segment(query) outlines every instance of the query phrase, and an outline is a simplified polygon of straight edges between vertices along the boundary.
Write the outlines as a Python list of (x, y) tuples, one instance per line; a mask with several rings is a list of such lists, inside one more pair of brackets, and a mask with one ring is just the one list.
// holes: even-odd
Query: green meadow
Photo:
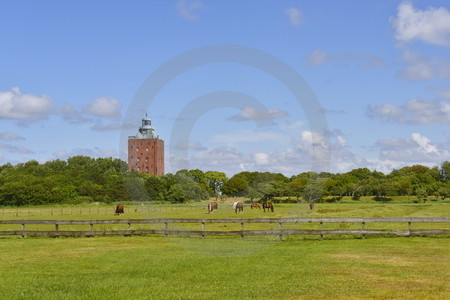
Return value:
[[(288, 237), (281, 242), (275, 237), (220, 238), (140, 236), (124, 237), (120, 236), (83, 238), (23, 238), (15, 237), (0, 237), (0, 286), (3, 299), (332, 299), (450, 299), (450, 240), (448, 236), (414, 237), (385, 237), (369, 236), (365, 239), (355, 236), (310, 237)], [(114, 206), (82, 206), (7, 208), (14, 215), (0, 211), (0, 219), (97, 219), (128, 218), (237, 218), (286, 217), (391, 217), (400, 216), (429, 217), (445, 217), (450, 215), (450, 204), (442, 202), (427, 203), (347, 203), (317, 204), (312, 212), (306, 204), (276, 205), (274, 214), (246, 208), (242, 214), (235, 214), (227, 202), (219, 204), (219, 210), (207, 215), (206, 203), (179, 206), (127, 204), (125, 216), (113, 216)], [(448, 228), (448, 223), (439, 226)], [(342, 227), (348, 224), (336, 224)]]

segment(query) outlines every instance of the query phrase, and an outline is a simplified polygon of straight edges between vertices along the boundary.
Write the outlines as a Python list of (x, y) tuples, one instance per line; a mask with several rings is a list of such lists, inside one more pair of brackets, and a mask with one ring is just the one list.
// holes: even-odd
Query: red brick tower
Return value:
[(164, 175), (164, 141), (160, 139), (151, 125), (151, 120), (146, 117), (142, 119), (142, 124), (136, 136), (128, 136), (128, 161), (129, 171), (134, 170), (142, 173), (146, 173), (156, 175)]

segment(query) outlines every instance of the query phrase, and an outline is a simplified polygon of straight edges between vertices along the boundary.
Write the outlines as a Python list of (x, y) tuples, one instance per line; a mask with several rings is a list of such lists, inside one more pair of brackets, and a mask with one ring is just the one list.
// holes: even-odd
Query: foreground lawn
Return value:
[(450, 239), (445, 237), (384, 238), (316, 240), (290, 240), (282, 242), (268, 239), (208, 238), (117, 237), (78, 238), (0, 238), (0, 286), (2, 299), (362, 299), (450, 299)]

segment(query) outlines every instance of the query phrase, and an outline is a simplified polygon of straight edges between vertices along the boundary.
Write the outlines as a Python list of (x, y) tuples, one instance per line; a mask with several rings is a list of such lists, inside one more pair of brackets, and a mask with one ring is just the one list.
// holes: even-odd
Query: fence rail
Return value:
[[(211, 236), (258, 236), (271, 235), (278, 236), (281, 240), (284, 236), (295, 235), (318, 235), (322, 238), (326, 235), (362, 235), (363, 239), (367, 235), (389, 235), (402, 236), (450, 234), (450, 228), (426, 229), (412, 228), (413, 223), (423, 224), (428, 223), (450, 223), (450, 217), (394, 217), (390, 218), (275, 218), (253, 219), (120, 219), (98, 220), (0, 220), (0, 225), (21, 225), (21, 230), (6, 230), (0, 231), (0, 235), (41, 236), (92, 236), (115, 235), (165, 235)], [(365, 229), (366, 223), (406, 223), (407, 229)], [(240, 230), (205, 230), (205, 224), (224, 224), (231, 223), (242, 225)], [(361, 229), (323, 229), (325, 223), (357, 223), (361, 224)], [(245, 230), (245, 224), (252, 223), (267, 223), (278, 224), (278, 229), (250, 230)], [(201, 224), (201, 230), (180, 230), (170, 229), (168, 225), (176, 223)], [(283, 224), (304, 224), (307, 223), (320, 223), (320, 229), (283, 228)], [(104, 225), (107, 224), (126, 224), (128, 229), (108, 230), (94, 230), (94, 225)], [(132, 229), (132, 224), (159, 224), (164, 225), (164, 229)], [(55, 225), (55, 230), (27, 230), (27, 225)], [(90, 230), (61, 230), (61, 226), (71, 226), (73, 225), (90, 225)]]

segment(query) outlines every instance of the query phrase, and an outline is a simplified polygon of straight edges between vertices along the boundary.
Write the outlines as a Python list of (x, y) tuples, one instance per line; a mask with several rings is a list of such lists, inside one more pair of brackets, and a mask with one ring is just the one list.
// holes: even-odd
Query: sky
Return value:
[(16, 164), (34, 160), (41, 162), (81, 155), (120, 158), (126, 161), (127, 137), (136, 134), (142, 118), (147, 114), (160, 138), (164, 140), (166, 173), (173, 173), (182, 168), (219, 171), (231, 176), (242, 171), (279, 172), (289, 176), (308, 171), (346, 172), (356, 168), (367, 168), (387, 173), (402, 167), (420, 164), (432, 167), (450, 159), (450, 3), (446, 1), (361, 1), (353, 0), (331, 1), (209, 1), (203, 0), (155, 1), (93, 1), (19, 0), (1, 2), (0, 37), (0, 164)]

